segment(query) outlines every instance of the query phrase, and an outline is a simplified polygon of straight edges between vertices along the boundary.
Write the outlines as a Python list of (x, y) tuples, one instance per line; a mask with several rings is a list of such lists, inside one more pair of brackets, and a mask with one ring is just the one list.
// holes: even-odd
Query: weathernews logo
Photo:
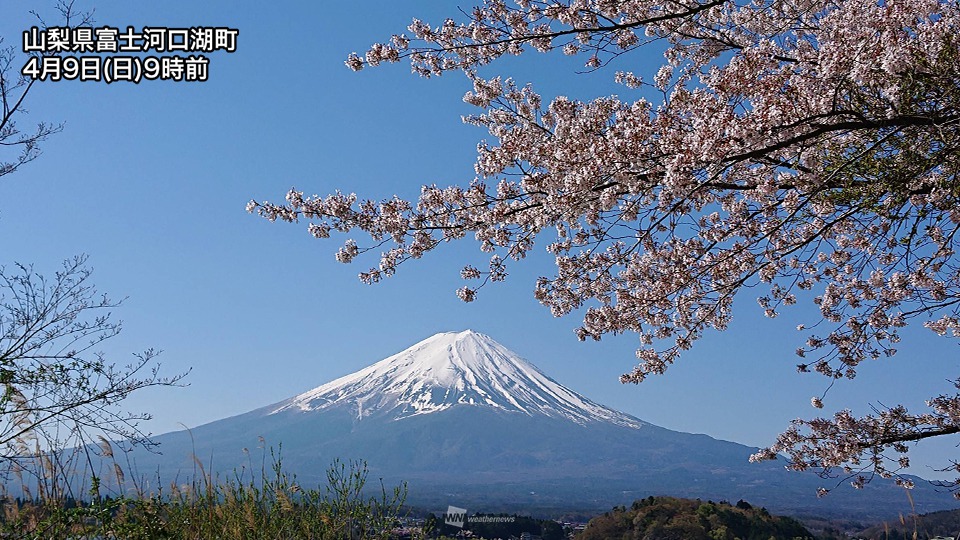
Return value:
[(452, 506), (448, 506), (447, 512), (444, 515), (444, 523), (459, 528), (463, 528), (466, 522), (467, 515), (467, 510), (465, 509)]
[[(445, 524), (459, 528), (464, 528), (468, 521), (468, 514), (466, 509), (448, 505), (447, 512), (443, 514)], [(516, 520), (515, 516), (469, 516), (469, 522), (476, 523), (512, 523)]]

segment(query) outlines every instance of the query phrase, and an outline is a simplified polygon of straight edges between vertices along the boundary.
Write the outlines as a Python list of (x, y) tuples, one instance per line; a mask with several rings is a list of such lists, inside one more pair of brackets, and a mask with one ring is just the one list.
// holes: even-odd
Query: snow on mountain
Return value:
[(466, 406), (487, 407), (507, 412), (567, 419), (581, 425), (598, 422), (639, 429), (644, 423), (633, 417), (597, 404), (556, 382), (532, 364), (485, 335), (468, 330), (437, 334), (368, 367), (330, 382), (278, 404), (271, 414), (287, 411), (320, 411), (332, 408), (350, 408), (359, 420), (375, 416), (384, 416), (396, 420)]
[[(163, 454), (143, 450), (128, 458), (142, 471), (155, 471), (160, 485), (189, 478), (199, 459), (208, 464), (206, 475), (229, 477), (252, 466), (249, 448), (259, 445), (282, 449), (284, 467), (296, 472), (302, 482), (325, 482), (327, 468), (334, 459), (361, 459), (368, 463), (372, 477), (383, 479), (386, 485), (410, 484), (408, 503), (423, 508), (443, 508), (455, 502), (469, 508), (516, 511), (522, 508), (585, 510), (630, 504), (634, 499), (657, 494), (716, 500), (745, 499), (773, 510), (797, 514), (882, 519), (905, 502), (902, 489), (891, 483), (872, 483), (863, 490), (836, 490), (823, 500), (814, 494), (825, 481), (815, 474), (788, 472), (781, 462), (750, 463), (747, 458), (758, 449), (701, 435), (673, 431), (601, 406), (560, 385), (529, 363), (485, 335), (467, 331), (436, 335), (371, 366), (285, 401), (196, 427), (155, 437)], [(910, 497), (918, 513), (957, 507), (953, 497), (918, 479)]]

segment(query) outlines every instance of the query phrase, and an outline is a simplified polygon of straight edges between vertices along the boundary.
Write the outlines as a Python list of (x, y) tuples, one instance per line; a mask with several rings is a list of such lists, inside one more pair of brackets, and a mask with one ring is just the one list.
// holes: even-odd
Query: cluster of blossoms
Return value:
[[(464, 268), (462, 278), (485, 282), (505, 279), (507, 261), (521, 259), (548, 235), (546, 249), (556, 256), (556, 273), (536, 281), (535, 297), (558, 316), (586, 307), (579, 339), (633, 331), (640, 336), (639, 364), (621, 380), (638, 384), (649, 374), (660, 374), (709, 329), (724, 330), (730, 322), (733, 297), (745, 287), (764, 287), (758, 303), (770, 318), (802, 297), (814, 300), (822, 317), (799, 329), (816, 328), (797, 351), (800, 371), (816, 371), (831, 379), (855, 377), (860, 362), (897, 354), (898, 330), (917, 318), (937, 334), (960, 334), (960, 266), (955, 256), (960, 216), (960, 3), (937, 0), (694, 0), (667, 3), (653, 0), (567, 0), (560, 2), (486, 0), (463, 24), (450, 19), (436, 28), (415, 19), (406, 34), (346, 60), (352, 69), (409, 59), (415, 72), (426, 76), (459, 69), (473, 81), (465, 101), (483, 110), (466, 121), (487, 129), (497, 143), (479, 145), (475, 179), (467, 186), (424, 186), (419, 200), (358, 201), (355, 195), (307, 196), (291, 190), (284, 205), (252, 201), (247, 209), (271, 220), (308, 220), (314, 236), (360, 230), (374, 241), (363, 249), (349, 239), (336, 257), (346, 263), (368, 250), (383, 250), (379, 265), (360, 275), (372, 283), (442, 243), (472, 235), (491, 256), (489, 269)], [(930, 400), (931, 413), (912, 414), (899, 407), (858, 418), (844, 410), (831, 419), (799, 420), (757, 459), (787, 453), (794, 469), (845, 470), (859, 487), (872, 475), (895, 476), (907, 463), (905, 442), (960, 431), (960, 395), (941, 395)], [(559, 97), (546, 104), (531, 86), (478, 75), (478, 67), (530, 49), (585, 55), (587, 67), (598, 68), (658, 39), (669, 43), (663, 64), (648, 83), (633, 73), (616, 73), (616, 80), (629, 88), (650, 87), (662, 100), (599, 98), (586, 102)], [(479, 285), (458, 290), (462, 300), (473, 301)]]

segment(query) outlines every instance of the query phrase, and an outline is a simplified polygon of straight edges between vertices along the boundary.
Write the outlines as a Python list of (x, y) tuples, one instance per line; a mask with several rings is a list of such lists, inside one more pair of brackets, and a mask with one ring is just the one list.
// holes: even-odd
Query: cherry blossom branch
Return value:
[[(481, 110), (464, 121), (488, 130), (494, 142), (478, 146), (475, 178), (466, 186), (424, 186), (418, 199), (362, 200), (352, 193), (308, 197), (292, 188), (283, 204), (251, 201), (247, 209), (271, 221), (307, 221), (314, 237), (360, 233), (373, 240), (367, 248), (348, 238), (336, 255), (341, 263), (382, 248), (379, 264), (359, 277), (372, 284), (444, 243), (472, 236), (490, 259), (487, 270), (464, 266), (460, 277), (480, 282), (456, 292), (470, 302), (482, 286), (507, 278), (507, 260), (520, 261), (542, 240), (555, 259), (554, 275), (537, 279), (533, 296), (558, 317), (586, 307), (576, 334), (582, 340), (633, 331), (639, 337), (638, 364), (620, 380), (633, 383), (663, 372), (709, 330), (727, 329), (738, 292), (761, 289), (756, 301), (769, 318), (801, 300), (811, 300), (820, 313), (797, 329), (814, 331), (797, 350), (799, 372), (815, 371), (827, 377), (827, 390), (811, 403), (820, 408), (838, 378), (855, 378), (860, 362), (896, 355), (902, 327), (917, 321), (937, 334), (960, 337), (960, 261), (956, 260), (960, 204), (960, 5), (912, 0), (893, 6), (877, 0), (736, 3), (722, 0), (667, 5), (651, 0), (593, 0), (556, 2), (486, 0), (461, 24), (451, 19), (435, 27), (414, 19), (410, 38), (400, 35), (346, 61), (354, 69), (408, 58), (414, 71), (426, 76), (461, 69), (472, 85), (463, 100)], [(858, 419), (843, 410), (831, 419), (798, 420), (760, 459), (786, 452), (797, 468), (841, 469), (859, 485), (907, 468), (904, 444), (960, 430), (953, 397), (939, 396), (929, 402), (932, 412), (913, 416), (897, 405)], [(581, 102), (560, 96), (545, 104), (532, 87), (499, 77), (480, 78), (479, 68), (529, 45), (540, 52), (584, 53), (592, 76), (602, 75), (600, 53), (611, 59), (641, 51), (656, 39), (668, 43), (661, 66), (651, 74), (615, 73), (614, 80), (630, 89), (655, 88), (663, 100), (609, 96)]]

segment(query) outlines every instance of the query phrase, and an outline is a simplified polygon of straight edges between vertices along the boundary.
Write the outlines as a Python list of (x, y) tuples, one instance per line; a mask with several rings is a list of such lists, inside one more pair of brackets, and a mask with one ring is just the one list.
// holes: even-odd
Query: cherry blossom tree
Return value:
[[(480, 110), (466, 121), (487, 129), (495, 141), (479, 145), (475, 179), (458, 186), (425, 185), (418, 200), (364, 200), (351, 193), (308, 197), (294, 187), (281, 204), (251, 200), (247, 209), (273, 221), (306, 221), (313, 237), (360, 232), (370, 240), (347, 239), (335, 257), (343, 263), (380, 250), (379, 264), (359, 274), (362, 282), (375, 283), (445, 242), (473, 236), (490, 256), (488, 268), (464, 267), (459, 297), (470, 302), (484, 284), (504, 280), (508, 263), (523, 259), (539, 241), (557, 259), (551, 276), (537, 279), (534, 296), (558, 317), (583, 308), (580, 340), (633, 331), (639, 336), (638, 365), (620, 379), (635, 384), (652, 374), (662, 374), (709, 329), (727, 329), (735, 296), (746, 288), (761, 290), (759, 305), (770, 318), (799, 301), (813, 300), (820, 315), (800, 329), (810, 336), (797, 350), (799, 371), (852, 379), (864, 360), (896, 355), (902, 327), (919, 323), (938, 335), (960, 336), (960, 263), (955, 255), (960, 218), (960, 4), (944, 0), (669, 0), (484, 1), (483, 5), (434, 27), (417, 19), (401, 34), (345, 61), (354, 70), (405, 60), (424, 78), (459, 70), (473, 82), (463, 99)], [(845, 474), (859, 488), (876, 475), (909, 484), (900, 474), (909, 464), (907, 442), (960, 432), (960, 393), (932, 396), (925, 411), (913, 412), (896, 405), (859, 418), (846, 409), (830, 417), (796, 421), (754, 460), (786, 455), (792, 469)], [(625, 100), (610, 96), (583, 102), (560, 96), (546, 103), (532, 86), (487, 73), (499, 58), (531, 52), (582, 55), (588, 72), (657, 97)], [(613, 71), (621, 56), (648, 54), (666, 44), (660, 69), (646, 73)], [(822, 395), (811, 402), (823, 408)]]

